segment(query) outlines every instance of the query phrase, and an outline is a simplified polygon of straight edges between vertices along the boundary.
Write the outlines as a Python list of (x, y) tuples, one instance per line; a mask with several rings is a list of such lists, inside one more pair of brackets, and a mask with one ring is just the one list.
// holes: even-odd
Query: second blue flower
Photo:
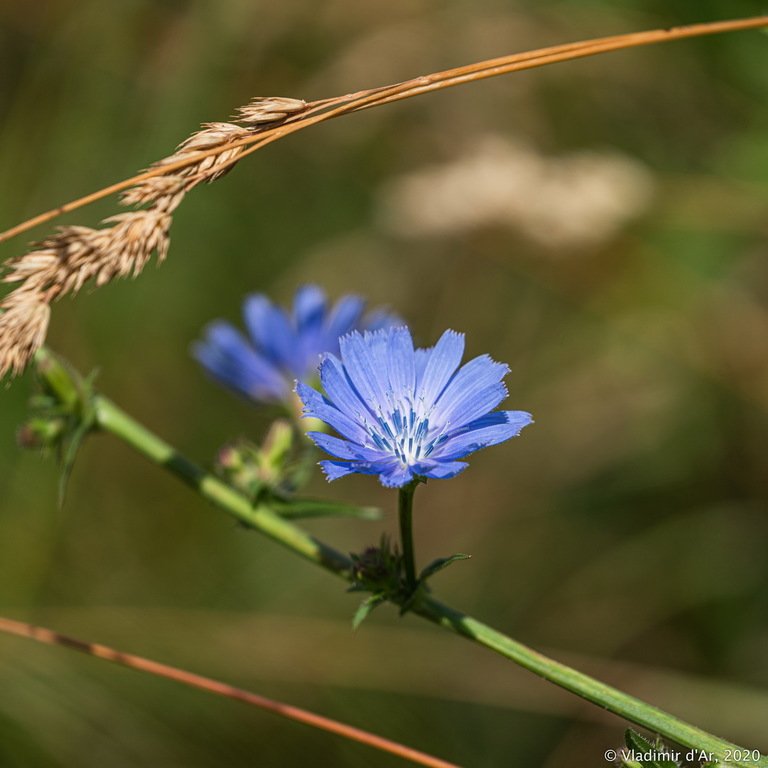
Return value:
[(252, 400), (263, 402), (290, 402), (294, 381), (315, 378), (322, 353), (339, 352), (339, 337), (354, 329), (371, 330), (390, 326), (397, 319), (383, 311), (376, 311), (363, 318), (365, 302), (357, 296), (347, 295), (330, 308), (324, 290), (312, 284), (297, 289), (291, 313), (273, 304), (264, 294), (252, 294), (246, 298), (243, 308), (247, 337), (229, 323), (217, 320), (207, 327), (204, 339), (193, 346), (193, 355), (215, 379)]

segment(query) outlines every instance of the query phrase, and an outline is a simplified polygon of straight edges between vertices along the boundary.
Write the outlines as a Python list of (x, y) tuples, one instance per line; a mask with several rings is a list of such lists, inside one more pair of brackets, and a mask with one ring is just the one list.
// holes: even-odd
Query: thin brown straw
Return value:
[(413, 763), (431, 768), (459, 768), (457, 765), (363, 730), (291, 705), (285, 704), (209, 678), (105, 646), (76, 639), (45, 628), (6, 618), (0, 617), (0, 632), (38, 641), (47, 645), (61, 646), (133, 669), (168, 679), (224, 697), (241, 701), (272, 713), (400, 757)]
[[(420, 77), (390, 86), (386, 86), (310, 103), (309, 111), (290, 119), (280, 126), (262, 131), (239, 141), (228, 144), (228, 149), (252, 144), (247, 151), (238, 156), (236, 160), (286, 135), (343, 114), (369, 108), (457, 85), (564, 61), (630, 48), (713, 34), (764, 27), (768, 26), (768, 15), (742, 19), (698, 24), (612, 36), (537, 49), (532, 51), (495, 58)], [(220, 147), (200, 152), (190, 153), (181, 160), (159, 166), (35, 216), (1, 233), (0, 243), (36, 226), (153, 177), (168, 174), (221, 152)]]

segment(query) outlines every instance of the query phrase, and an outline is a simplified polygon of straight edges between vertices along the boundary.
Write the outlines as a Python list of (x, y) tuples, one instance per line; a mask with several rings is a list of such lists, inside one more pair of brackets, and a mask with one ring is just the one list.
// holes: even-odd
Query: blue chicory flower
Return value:
[(318, 418), (332, 427), (341, 437), (309, 431), (312, 441), (336, 458), (320, 462), (329, 481), (351, 473), (378, 475), (383, 486), (400, 487), (419, 477), (451, 478), (469, 465), (459, 460), (476, 451), (514, 437), (533, 420), (527, 412), (494, 410), (508, 395), (503, 379), (510, 369), (482, 354), (459, 368), (464, 350), (464, 335), (448, 329), (431, 349), (415, 349), (407, 326), (365, 333), (353, 332), (340, 339), (340, 359), (329, 353), (320, 365), (320, 380), (327, 396), (299, 381), (296, 391), (304, 405), (304, 415)]
[(388, 327), (398, 320), (380, 309), (363, 318), (365, 303), (359, 296), (346, 295), (329, 309), (325, 292), (314, 284), (298, 288), (290, 313), (275, 305), (263, 294), (249, 295), (244, 302), (243, 312), (248, 338), (228, 322), (215, 321), (206, 328), (204, 339), (192, 345), (193, 355), (216, 380), (250, 399), (261, 402), (289, 402), (295, 381), (311, 379), (316, 374), (322, 353), (339, 353), (339, 337), (355, 329), (372, 330)]

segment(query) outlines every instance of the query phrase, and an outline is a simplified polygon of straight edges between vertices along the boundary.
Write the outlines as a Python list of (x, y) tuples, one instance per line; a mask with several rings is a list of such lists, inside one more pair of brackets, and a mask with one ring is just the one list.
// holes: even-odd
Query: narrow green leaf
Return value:
[(457, 553), (449, 557), (439, 558), (433, 561), (420, 572), (419, 581), (425, 581), (433, 576), (456, 561), (470, 559), (472, 555), (461, 553)]
[[(58, 506), (63, 506), (67, 486), (78, 450), (86, 435), (95, 427), (96, 416), (93, 404), (93, 385), (98, 372), (94, 371), (84, 378), (63, 361), (45, 349), (36, 352), (37, 374), (45, 394), (36, 397), (32, 405), (33, 411), (39, 419), (48, 420), (50, 427), (48, 437), (59, 450), (61, 469), (58, 486)], [(44, 437), (38, 426), (37, 438)], [(27, 432), (26, 437), (34, 437)]]
[(88, 434), (92, 428), (92, 424), (85, 420), (77, 423), (76, 427), (72, 431), (66, 438), (61, 463), (58, 486), (58, 504), (59, 510), (63, 508), (68, 484), (78, 451), (84, 439)]
[(352, 623), (353, 625), (353, 629), (356, 630), (360, 625), (376, 607), (387, 600), (384, 596), (377, 594), (370, 596), (363, 600), (354, 615)]

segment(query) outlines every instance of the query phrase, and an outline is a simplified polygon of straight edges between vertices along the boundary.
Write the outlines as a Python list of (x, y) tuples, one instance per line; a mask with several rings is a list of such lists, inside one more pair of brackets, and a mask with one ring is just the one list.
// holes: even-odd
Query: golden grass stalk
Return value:
[(0, 632), (37, 641), (44, 644), (64, 647), (126, 667), (168, 679), (227, 698), (238, 700), (280, 716), (366, 745), (428, 768), (459, 768), (454, 764), (369, 732), (300, 708), (264, 697), (260, 695), (184, 670), (98, 644), (84, 641), (38, 626), (6, 618), (0, 616)]
[(104, 228), (64, 227), (29, 253), (8, 262), (3, 282), (22, 284), (0, 302), (0, 378), (9, 372), (19, 374), (45, 339), (51, 301), (79, 289), (89, 280), (101, 286), (117, 277), (137, 276), (154, 252), (161, 262), (168, 251), (171, 216), (187, 192), (199, 184), (220, 178), (245, 156), (289, 134), (339, 116), (453, 86), (554, 63), (629, 48), (730, 31), (768, 27), (768, 15), (743, 19), (699, 24), (592, 39), (500, 57), (411, 79), (404, 82), (307, 103), (298, 99), (279, 97), (258, 97), (236, 111), (234, 122), (210, 122), (179, 145), (175, 153), (157, 162), (146, 171), (32, 218), (0, 233), (1, 242), (70, 211), (117, 192), (123, 192), (121, 204), (148, 207), (103, 220)]

